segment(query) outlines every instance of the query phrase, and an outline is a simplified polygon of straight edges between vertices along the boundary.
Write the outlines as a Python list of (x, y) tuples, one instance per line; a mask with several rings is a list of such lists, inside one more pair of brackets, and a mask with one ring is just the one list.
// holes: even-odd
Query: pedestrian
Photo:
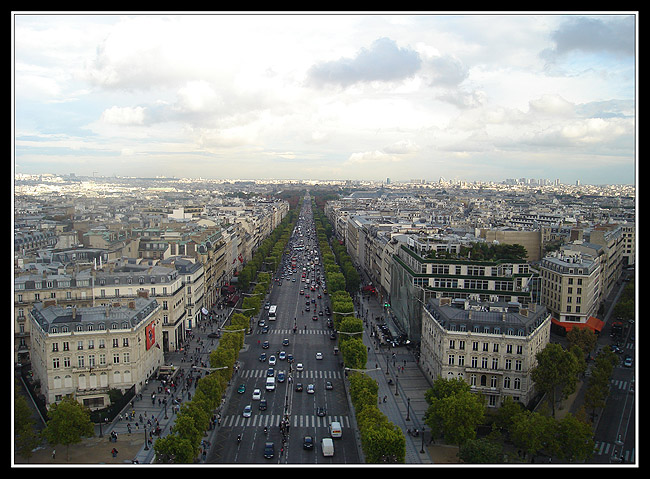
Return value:
[(116, 457), (118, 453), (118, 450), (115, 448), (114, 447), (111, 451), (112, 457)]
[(52, 451), (52, 459), (55, 460), (56, 452), (54, 448)]

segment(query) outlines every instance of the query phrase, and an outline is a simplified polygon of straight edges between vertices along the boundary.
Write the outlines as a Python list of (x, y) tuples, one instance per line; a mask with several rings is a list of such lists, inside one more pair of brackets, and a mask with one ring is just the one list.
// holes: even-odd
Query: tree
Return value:
[(586, 328), (582, 328), (574, 327), (567, 333), (566, 337), (570, 347), (576, 345), (583, 351), (584, 355), (588, 355), (594, 348), (597, 342), (597, 338), (593, 330)]
[(69, 446), (81, 442), (83, 437), (94, 437), (94, 426), (90, 419), (90, 411), (71, 397), (66, 397), (61, 402), (53, 404), (48, 412), (48, 421), (46, 426), (43, 431), (43, 435), (51, 446), (60, 445), (65, 446), (66, 452), (66, 460), (69, 460)]
[(469, 440), (459, 448), (458, 456), (464, 463), (479, 464), (488, 464), (503, 463), (503, 447), (497, 442), (493, 441), (488, 438), (480, 438), (478, 439), (471, 439)]
[(197, 455), (193, 455), (194, 449), (189, 439), (181, 437), (180, 435), (173, 433), (158, 439), (154, 444), (154, 449), (156, 456), (156, 461), (167, 464), (173, 463), (180, 464), (185, 464), (192, 463)]
[(433, 387), (425, 392), (425, 398), (429, 405), (425, 417), (425, 422), (431, 429), (433, 435), (443, 435), (446, 443), (461, 445), (475, 437), (477, 426), (481, 424), (485, 415), (485, 407), (483, 397), (470, 391), (469, 385), (461, 379), (447, 379), (439, 378), (434, 382)]
[(536, 412), (526, 410), (516, 416), (510, 429), (510, 436), (514, 444), (518, 447), (526, 451), (531, 458), (544, 449), (545, 445), (552, 439), (555, 425), (555, 420), (551, 417), (546, 416)]
[(569, 413), (562, 419), (557, 422), (554, 438), (556, 447), (553, 452), (558, 457), (564, 461), (571, 462), (584, 461), (592, 456), (594, 448), (593, 434), (591, 426), (588, 422), (579, 419), (575, 416)]
[(39, 440), (39, 436), (34, 428), (34, 420), (32, 416), (32, 412), (25, 398), (20, 392), (20, 387), (17, 381), (14, 393), (14, 424), (15, 444), (17, 452), (28, 461), (32, 455), (32, 451), (38, 446)]
[(565, 350), (561, 345), (554, 343), (549, 343), (544, 349), (536, 355), (538, 365), (532, 369), (531, 376), (536, 385), (539, 390), (547, 394), (551, 403), (553, 417), (555, 417), (555, 412), (556, 402), (560, 399), (568, 397), (575, 389), (580, 369), (580, 363), (574, 354)]

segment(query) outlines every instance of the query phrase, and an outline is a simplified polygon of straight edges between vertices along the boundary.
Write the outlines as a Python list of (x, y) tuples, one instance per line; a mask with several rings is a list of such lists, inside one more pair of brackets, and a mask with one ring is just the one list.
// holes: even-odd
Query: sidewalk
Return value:
[[(378, 337), (373, 333), (376, 325), (384, 322), (384, 314), (383, 307), (376, 296), (367, 296), (362, 298), (357, 314), (363, 318), (366, 325), (363, 337), (364, 344), (369, 348), (366, 369), (382, 368), (378, 371), (370, 371), (366, 373), (378, 381), (379, 409), (389, 420), (403, 431), (406, 441), (405, 464), (434, 464), (433, 456), (438, 457), (437, 453), (427, 444), (429, 436), (424, 425), (423, 418), (428, 406), (423, 395), (431, 386), (420, 370), (411, 352), (405, 347), (394, 348), (388, 345), (381, 345)], [(406, 432), (415, 429), (419, 430), (419, 435), (415, 437)], [(448, 450), (442, 451), (444, 457), (448, 457)]]
[[(215, 315), (215, 320), (205, 319), (196, 325), (182, 350), (165, 353), (165, 366), (174, 366), (176, 372), (173, 379), (174, 388), (167, 382), (151, 379), (140, 392), (141, 399), (136, 399), (122, 411), (123, 419), (117, 418), (102, 430), (107, 445), (117, 448), (122, 459), (120, 462), (132, 462), (140, 464), (152, 464), (154, 456), (153, 444), (158, 437), (164, 437), (170, 433), (180, 406), (192, 397), (197, 377), (206, 375), (206, 371), (192, 368), (196, 366), (199, 368), (209, 366), (209, 354), (218, 346), (218, 339), (209, 338), (208, 334), (215, 332), (232, 313), (232, 308), (218, 309), (214, 307), (210, 311)], [(135, 453), (130, 449), (124, 451), (124, 443), (132, 437), (141, 445)], [(118, 433), (117, 443), (109, 443), (108, 439), (113, 432)], [(146, 445), (144, 440), (145, 426), (150, 441)], [(99, 437), (99, 428), (95, 433)]]

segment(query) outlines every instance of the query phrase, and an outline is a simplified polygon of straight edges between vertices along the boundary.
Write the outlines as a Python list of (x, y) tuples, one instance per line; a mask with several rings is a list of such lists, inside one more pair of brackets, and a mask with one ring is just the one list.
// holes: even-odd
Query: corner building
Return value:
[(40, 383), (40, 392), (48, 405), (61, 401), (65, 396), (71, 396), (89, 409), (100, 409), (110, 404), (109, 391), (114, 388), (125, 392), (132, 388), (136, 394), (144, 387), (146, 380), (164, 364), (163, 350), (160, 345), (162, 334), (161, 307), (155, 299), (135, 298), (126, 305), (72, 308), (37, 303), (30, 312), (32, 347), (31, 356), (34, 379)]
[(545, 307), (533, 303), (525, 307), (508, 303), (471, 301), (466, 299), (431, 298), (423, 309), (422, 318), (422, 339), (420, 349), (420, 368), (432, 383), (440, 377), (448, 379), (459, 378), (465, 380), (474, 392), (485, 395), (487, 407), (499, 407), (507, 395), (516, 401), (526, 405), (534, 398), (535, 388), (530, 374), (536, 363), (536, 356), (550, 341), (551, 316)]

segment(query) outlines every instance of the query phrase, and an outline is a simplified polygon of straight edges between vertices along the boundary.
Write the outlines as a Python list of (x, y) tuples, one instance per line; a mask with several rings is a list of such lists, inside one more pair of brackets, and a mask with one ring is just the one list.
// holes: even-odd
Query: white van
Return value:
[(331, 422), (330, 427), (330, 436), (333, 438), (341, 438), (342, 436), (342, 431), (340, 422)]
[(323, 438), (322, 441), (322, 450), (323, 456), (334, 456), (334, 449), (333, 440), (330, 438)]
[(269, 391), (273, 391), (275, 388), (275, 378), (273, 377), (267, 377), (266, 382), (266, 390)]

